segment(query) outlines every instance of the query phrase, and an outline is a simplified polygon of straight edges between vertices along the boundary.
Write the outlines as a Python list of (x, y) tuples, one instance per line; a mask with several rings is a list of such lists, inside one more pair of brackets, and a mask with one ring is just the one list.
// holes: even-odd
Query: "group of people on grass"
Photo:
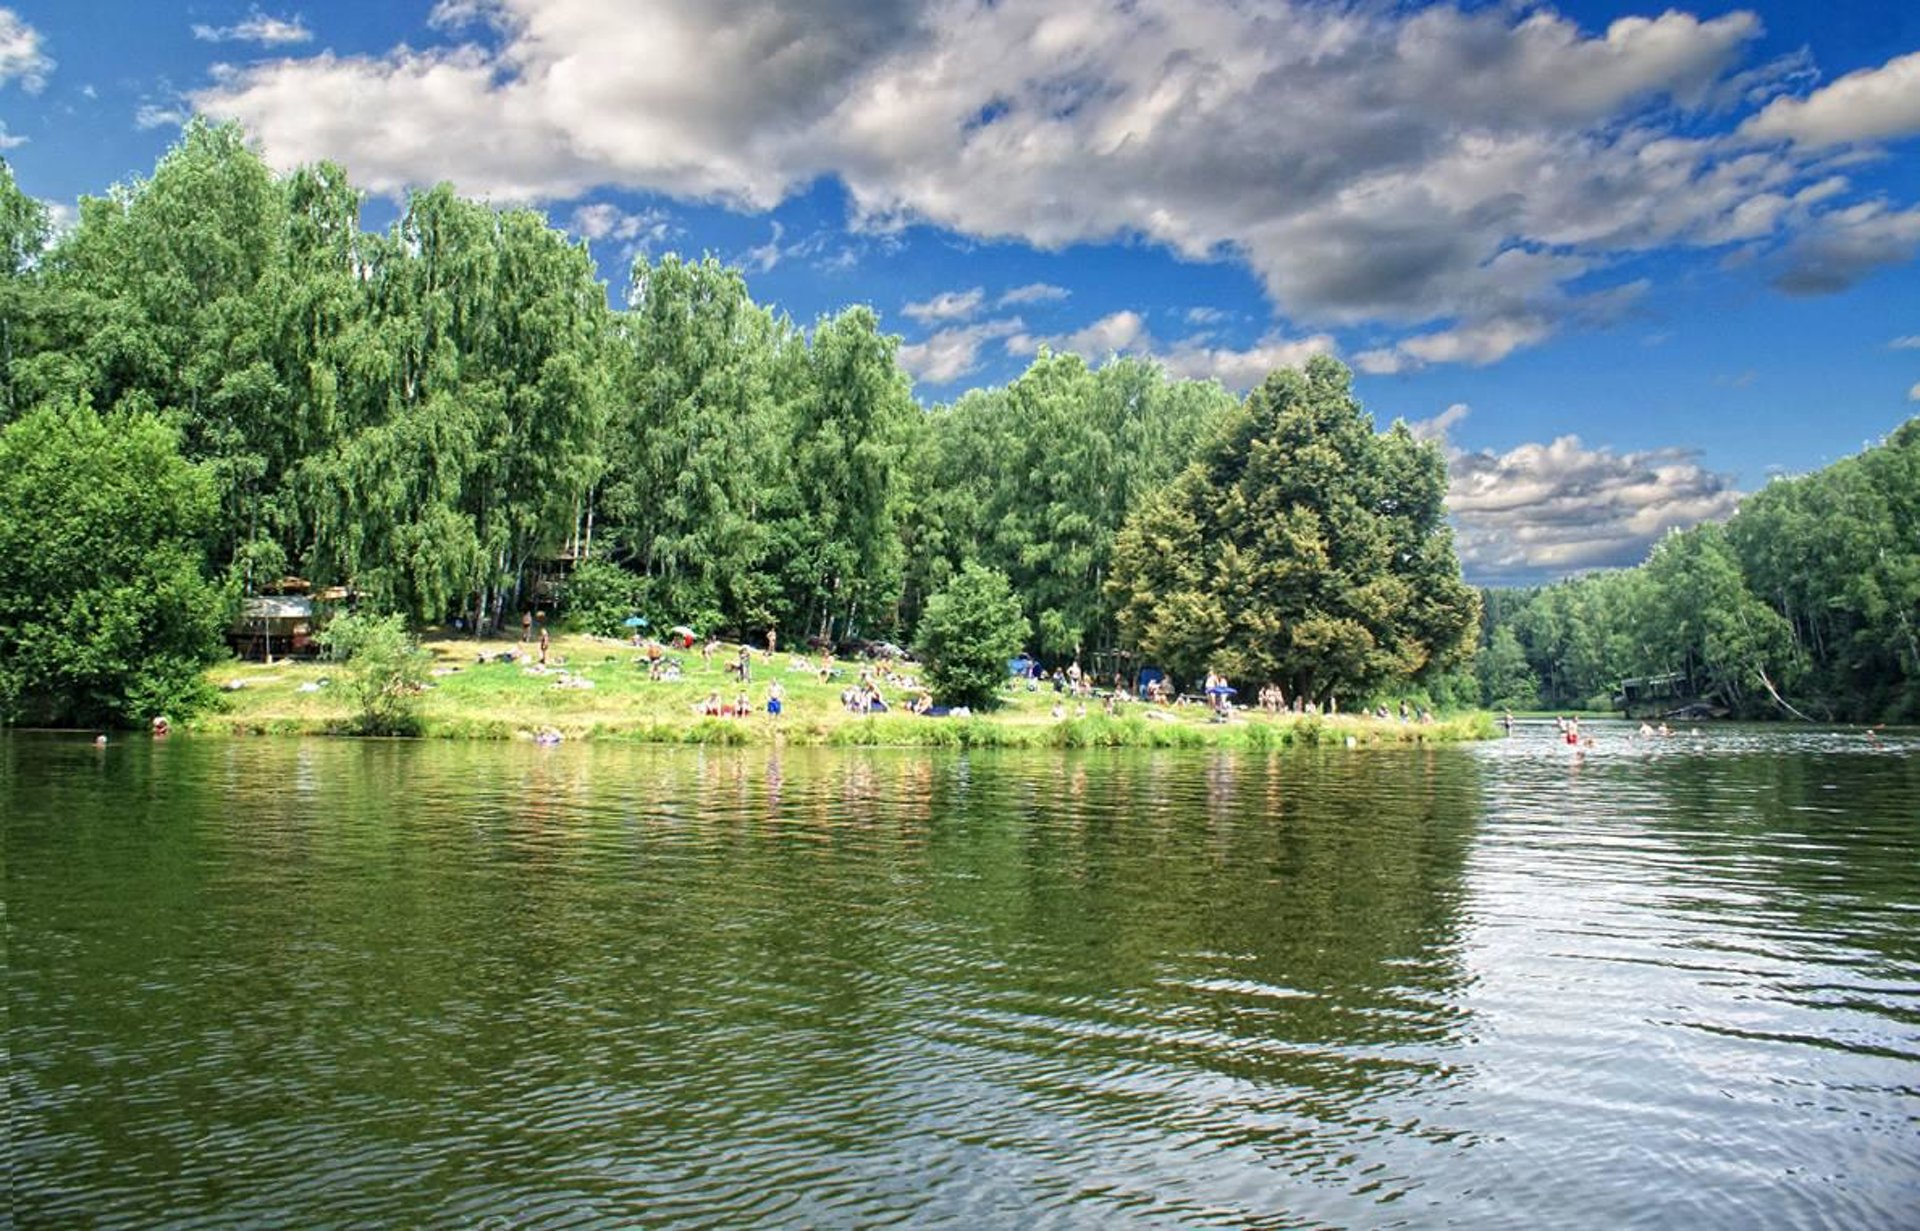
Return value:
[(1271, 683), (1260, 691), (1258, 703), (1263, 712), (1275, 715), (1289, 714), (1302, 716), (1315, 715), (1338, 715), (1338, 697), (1330, 695), (1324, 707), (1317, 702), (1297, 696), (1289, 699), (1280, 685)]
[[(1113, 672), (1111, 691), (1099, 691), (1096, 673), (1082, 668), (1077, 660), (1049, 672), (1024, 654), (1010, 683), (1024, 681), (1029, 692), (1048, 682), (1060, 697), (1080, 699), (1074, 711), (1084, 717), (1088, 699), (1101, 696), (1105, 713), (1112, 715), (1134, 697), (1122, 672)], [(881, 685), (911, 693), (903, 708), (918, 714), (935, 709), (931, 694), (910, 677), (899, 673), (891, 659), (880, 659), (862, 666), (858, 681), (840, 691), (842, 708), (857, 714), (883, 713), (892, 710)], [(1167, 676), (1154, 675), (1141, 686), (1141, 698), (1155, 705), (1180, 705), (1195, 699), (1206, 705), (1217, 719), (1231, 717), (1236, 691), (1223, 673), (1208, 671), (1200, 699), (1178, 695)], [(695, 709), (703, 716), (740, 717), (754, 711), (750, 695), (756, 651), (743, 641), (736, 658), (724, 664), (727, 672), (740, 686), (730, 702), (716, 688)], [(1260, 688), (1257, 704), (1264, 713), (1301, 715), (1338, 714), (1338, 700), (1330, 696), (1324, 705), (1296, 696), (1290, 699), (1278, 683)], [(643, 649), (649, 681), (673, 682), (683, 678), (683, 664), (657, 639), (635, 631), (634, 643)], [(830, 649), (822, 647), (816, 660), (799, 653), (790, 654), (787, 671), (815, 674), (823, 684), (844, 676)], [(538, 651), (522, 653), (547, 667), (551, 643), (544, 616), (529, 612), (522, 615), (522, 642), (533, 641)], [(676, 629), (686, 649), (697, 645), (703, 664), (709, 668), (723, 646), (718, 637), (700, 639)], [(764, 710), (779, 716), (785, 703), (778, 680), (769, 683)], [(1400, 721), (1433, 722), (1431, 711), (1399, 702)], [(765, 656), (772, 662), (778, 647), (778, 630), (767, 630)], [(1370, 716), (1386, 720), (1394, 715), (1383, 702)], [(1055, 718), (1065, 718), (1068, 707), (1059, 701), (1051, 708)], [(1656, 733), (1643, 725), (1642, 735)], [(1663, 725), (1657, 734), (1671, 734)]]
[[(862, 666), (858, 682), (842, 690), (840, 703), (849, 712), (863, 714), (888, 712), (891, 708), (880, 685), (907, 690), (913, 694), (905, 704), (909, 712), (921, 714), (934, 710), (933, 697), (912, 678), (897, 671), (892, 661), (883, 659)], [(750, 644), (742, 642), (736, 656), (725, 663), (725, 672), (738, 682), (739, 688), (730, 701), (717, 688), (693, 708), (701, 717), (744, 717), (756, 711), (750, 697), (756, 652)], [(635, 643), (643, 645), (649, 680), (667, 682), (680, 680), (684, 670), (680, 659), (669, 654), (661, 642), (650, 637)], [(797, 653), (789, 656), (788, 671), (816, 675), (822, 683), (829, 682), (844, 675), (831, 650), (822, 648), (817, 661)], [(763, 709), (769, 716), (778, 717), (784, 710), (784, 687), (777, 678), (768, 682)], [(697, 643), (704, 667), (710, 669), (722, 646), (716, 636)], [(768, 629), (765, 656), (771, 663), (778, 647), (778, 630)]]
[[(722, 698), (720, 691), (716, 689), (709, 692), (708, 696), (695, 709), (702, 717), (745, 718), (755, 711), (747, 690), (741, 689), (730, 702)], [(772, 680), (767, 687), (763, 711), (771, 717), (780, 717), (784, 707), (784, 689), (778, 680)]]
[(905, 706), (910, 713), (925, 714), (934, 707), (931, 693), (911, 678), (894, 671), (890, 663), (882, 662), (863, 666), (857, 682), (841, 691), (840, 700), (843, 708), (853, 714), (889, 713), (891, 707), (881, 689), (882, 682), (910, 693)]
[(699, 714), (706, 717), (745, 717), (753, 710), (747, 693), (741, 691), (732, 702), (723, 700), (719, 691), (715, 690), (709, 693), (707, 697), (696, 709)]
[[(1083, 717), (1086, 711), (1085, 699), (1103, 695), (1107, 714), (1111, 714), (1135, 696), (1122, 672), (1113, 673), (1111, 692), (1097, 693), (1097, 677), (1074, 662), (1050, 672), (1023, 654), (1008, 682), (1014, 687), (1024, 683), (1027, 692), (1037, 691), (1041, 683), (1050, 681), (1056, 694), (1084, 700), (1074, 711)], [(1180, 706), (1190, 703), (1203, 704), (1218, 718), (1230, 717), (1238, 707), (1234, 699), (1238, 692), (1224, 673), (1209, 670), (1201, 684), (1199, 697), (1179, 693), (1171, 679), (1158, 673), (1144, 673), (1138, 692), (1140, 699), (1157, 706)], [(1282, 685), (1270, 682), (1259, 690), (1256, 703), (1261, 711), (1273, 715), (1338, 715), (1338, 698), (1330, 695), (1324, 704), (1297, 696), (1289, 700)], [(1403, 720), (1414, 721), (1414, 713), (1404, 701), (1401, 706)], [(1067, 706), (1057, 703), (1053, 707), (1054, 717), (1065, 717)], [(1424, 709), (1418, 711), (1419, 721), (1432, 721), (1432, 714)], [(1383, 705), (1378, 717), (1390, 716)]]

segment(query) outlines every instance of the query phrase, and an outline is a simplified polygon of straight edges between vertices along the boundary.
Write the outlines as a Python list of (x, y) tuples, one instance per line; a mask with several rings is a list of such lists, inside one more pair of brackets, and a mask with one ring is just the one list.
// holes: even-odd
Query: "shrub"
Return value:
[(210, 472), (181, 458), (173, 428), (149, 414), (98, 415), (83, 404), (38, 409), (0, 431), (0, 721), (89, 726), (139, 724), (162, 713), (181, 718), (212, 699), (201, 672), (225, 653), (222, 634), (233, 605), (233, 594), (207, 578), (202, 538), (216, 522), (218, 503)]
[(350, 614), (336, 617), (318, 637), (331, 659), (345, 666), (347, 696), (355, 708), (354, 729), (360, 734), (381, 735), (419, 734), (419, 712), (420, 694), (428, 679), (428, 657), (408, 633), (402, 617)]
[(1029, 625), (1005, 574), (970, 563), (940, 592), (929, 598), (919, 628), (918, 647), (927, 662), (927, 678), (943, 702), (985, 710), (997, 707), (1010, 660), (1019, 653), (1029, 634)]
[(576, 566), (567, 578), (564, 591), (566, 617), (572, 627), (595, 635), (617, 637), (626, 634), (625, 620), (636, 613), (636, 602), (640, 579), (614, 563), (604, 560), (587, 560)]

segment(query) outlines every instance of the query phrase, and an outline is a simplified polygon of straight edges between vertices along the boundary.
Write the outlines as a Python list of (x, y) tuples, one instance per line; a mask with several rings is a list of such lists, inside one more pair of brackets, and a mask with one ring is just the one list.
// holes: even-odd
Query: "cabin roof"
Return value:
[(244, 600), (241, 613), (242, 620), (251, 621), (274, 619), (310, 619), (313, 614), (313, 602), (310, 598), (295, 596), (263, 596), (250, 597)]

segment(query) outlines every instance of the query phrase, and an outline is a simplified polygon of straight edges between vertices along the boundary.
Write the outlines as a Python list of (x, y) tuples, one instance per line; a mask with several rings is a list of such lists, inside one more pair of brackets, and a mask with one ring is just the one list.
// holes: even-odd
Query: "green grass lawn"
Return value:
[[(781, 740), (807, 744), (1061, 747), (1090, 746), (1275, 746), (1321, 742), (1455, 741), (1492, 736), (1492, 718), (1479, 713), (1422, 725), (1348, 717), (1302, 718), (1237, 711), (1230, 722), (1215, 722), (1203, 706), (1157, 707), (1128, 702), (1109, 718), (1099, 697), (1082, 702), (1058, 697), (1049, 689), (1010, 688), (1000, 709), (971, 717), (922, 717), (905, 712), (921, 669), (910, 664), (880, 686), (893, 711), (874, 715), (850, 714), (840, 703), (842, 689), (858, 681), (861, 663), (836, 660), (836, 677), (822, 681), (818, 659), (753, 653), (748, 716), (715, 718), (700, 713), (710, 693), (731, 706), (743, 689), (725, 665), (738, 661), (739, 645), (725, 644), (705, 663), (697, 649), (675, 653), (683, 669), (679, 681), (650, 681), (645, 653), (623, 641), (568, 634), (552, 641), (547, 672), (536, 672), (530, 663), (496, 661), (504, 651), (533, 649), (513, 640), (436, 636), (423, 640), (436, 672), (420, 703), (421, 730), (430, 738), (531, 739), (544, 730), (569, 739), (740, 744)], [(336, 682), (342, 671), (334, 663), (230, 663), (209, 672), (223, 705), (189, 724), (195, 729), (239, 733), (322, 734), (349, 730), (352, 712)], [(776, 720), (765, 713), (768, 682), (776, 678), (785, 692), (784, 713)], [(563, 686), (563, 680), (588, 681), (592, 687)]]

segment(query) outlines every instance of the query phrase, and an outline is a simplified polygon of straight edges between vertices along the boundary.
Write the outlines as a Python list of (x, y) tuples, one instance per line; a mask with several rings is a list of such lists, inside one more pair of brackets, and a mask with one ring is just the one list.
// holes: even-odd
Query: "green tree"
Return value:
[(323, 579), (351, 580), (392, 608), (434, 620), (464, 609), (481, 625), (498, 622), (536, 555), (561, 551), (600, 469), (606, 396), (603, 368), (608, 312), (586, 251), (529, 211), (500, 212), (458, 198), (445, 185), (415, 196), (390, 235), (368, 242), (360, 276), (369, 300), (358, 347), (337, 360), (356, 395), (329, 447), (307, 456), (298, 479), (298, 500), (312, 568)]
[(616, 325), (614, 402), (607, 443), (608, 470), (595, 506), (620, 558), (644, 575), (655, 606), (698, 623), (733, 622), (760, 626), (780, 613), (779, 587), (769, 563), (769, 506), (777, 496), (788, 426), (775, 395), (781, 353), (803, 345), (791, 326), (751, 301), (742, 274), (710, 258), (695, 263), (671, 257), (634, 263), (627, 310)]
[(1646, 620), (1645, 577), (1637, 570), (1610, 570), (1570, 578), (1534, 591), (1525, 603), (1509, 610), (1502, 622), (1513, 628), (1541, 685), (1543, 702), (1553, 708), (1604, 707), (1623, 677), (1664, 673), (1674, 669), (1649, 639), (1654, 627)]
[(335, 617), (318, 637), (331, 659), (345, 665), (345, 692), (355, 708), (354, 730), (366, 735), (401, 735), (418, 734), (420, 698), (428, 679), (430, 660), (409, 634), (403, 617), (396, 614), (382, 616), (353, 613)]
[(1699, 693), (1716, 696), (1735, 709), (1754, 709), (1759, 697), (1793, 681), (1792, 635), (1784, 619), (1749, 592), (1722, 525), (1705, 524), (1670, 534), (1656, 546), (1641, 570), (1648, 613), (1644, 618), (1655, 652), (1670, 669), (1686, 676)]
[(1477, 665), (1482, 703), (1492, 708), (1533, 708), (1539, 704), (1539, 682), (1527, 662), (1524, 650), (1511, 627), (1503, 625), (1494, 629), (1490, 642), (1481, 652)]
[(1212, 667), (1242, 680), (1278, 682), (1294, 697), (1361, 696), (1390, 681), (1420, 681), (1465, 661), (1479, 621), (1477, 594), (1463, 583), (1444, 513), (1445, 466), (1435, 445), (1416, 440), (1402, 423), (1381, 435), (1352, 396), (1350, 372), (1336, 361), (1318, 356), (1303, 371), (1281, 370), (1268, 377), (1171, 487), (1145, 501), (1118, 537), (1112, 582), (1123, 638), (1183, 676)]
[(573, 627), (600, 636), (620, 636), (628, 632), (624, 620), (637, 614), (637, 597), (641, 579), (604, 557), (580, 562), (567, 576), (562, 597), (566, 617)]
[(908, 539), (913, 587), (930, 592), (968, 558), (1006, 572), (1034, 624), (1041, 649), (1064, 657), (1086, 646), (1110, 646), (1116, 636), (1113, 601), (1105, 589), (1116, 534), (1141, 497), (1170, 481), (1191, 459), (1196, 441), (1230, 412), (1235, 400), (1215, 383), (1169, 381), (1163, 370), (1146, 360), (1123, 357), (1093, 371), (1078, 355), (1042, 352), (1025, 373), (1004, 389), (973, 391), (926, 417), (926, 439), (916, 454), (912, 489), (916, 517)]
[(1031, 629), (1005, 575), (973, 563), (965, 566), (945, 589), (930, 598), (918, 629), (917, 648), (926, 660), (928, 680), (942, 701), (983, 709), (996, 707), (1008, 675), (1008, 662), (1019, 653)]
[(0, 426), (26, 408), (17, 404), (12, 373), (14, 359), (32, 352), (35, 320), (41, 311), (36, 268), (50, 232), (47, 208), (19, 189), (8, 163), (0, 157)]
[(899, 597), (903, 556), (897, 520), (905, 487), (902, 462), (916, 414), (907, 377), (895, 361), (899, 338), (881, 333), (873, 310), (861, 305), (822, 321), (815, 329), (791, 401), (783, 501), (773, 547), (782, 560), (787, 591), (803, 603), (803, 625), (825, 634), (890, 623)]
[(1785, 619), (1811, 706), (1817, 711), (1861, 718), (1911, 719), (1920, 716), (1920, 418), (1898, 428), (1884, 444), (1810, 475), (1774, 481), (1746, 501), (1726, 531), (1749, 589)]
[(205, 576), (204, 539), (216, 522), (217, 494), (209, 474), (181, 458), (174, 429), (150, 414), (97, 414), (82, 404), (35, 409), (0, 432), (0, 714), (6, 721), (58, 725), (121, 725), (190, 712), (210, 700), (200, 673), (224, 652), (222, 636), (232, 607), (230, 596)]
[(48, 238), (49, 220), (45, 206), (19, 189), (10, 166), (4, 158), (0, 158), (0, 277), (15, 277), (28, 270), (37, 260)]
[(274, 300), (285, 285), (273, 277), (282, 264), (287, 223), (284, 197), (262, 159), (248, 147), (239, 127), (194, 120), (156, 166), (153, 176), (80, 201), (79, 224), (53, 248), (46, 262), (49, 288), (60, 295), (51, 330), (70, 364), (45, 370), (41, 395), (87, 395), (97, 407), (164, 412), (179, 424), (184, 456), (208, 466), (219, 494), (221, 513), (213, 538), (214, 558), (223, 565), (235, 559), (252, 533), (259, 533), (266, 499), (284, 462), (289, 397), (275, 363)]

